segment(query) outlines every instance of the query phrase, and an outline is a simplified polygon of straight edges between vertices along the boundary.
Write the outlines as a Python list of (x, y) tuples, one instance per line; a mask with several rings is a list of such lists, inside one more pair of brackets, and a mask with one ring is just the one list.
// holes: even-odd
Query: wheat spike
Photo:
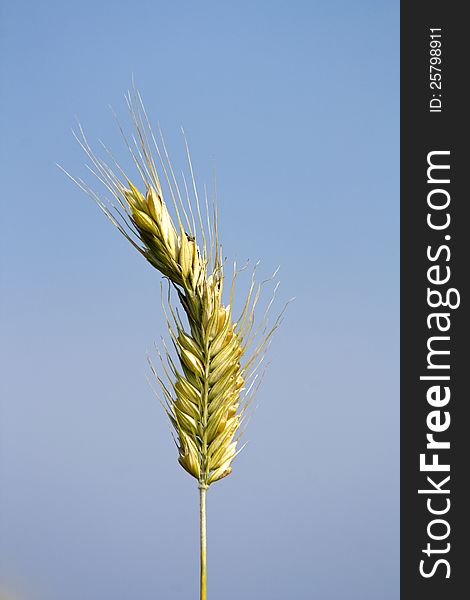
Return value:
[[(175, 307), (169, 290), (167, 303), (162, 302), (170, 337), (177, 357), (165, 346), (162, 371), (150, 364), (161, 390), (160, 398), (176, 435), (179, 464), (198, 481), (201, 497), (201, 599), (205, 600), (205, 492), (210, 485), (230, 474), (240, 438), (240, 431), (246, 410), (257, 388), (256, 377), (271, 336), (280, 323), (280, 316), (269, 329), (266, 318), (271, 302), (259, 326), (254, 328), (254, 315), (262, 285), (255, 285), (255, 268), (244, 306), (237, 320), (233, 320), (233, 299), (236, 280), (241, 269), (234, 268), (229, 301), (223, 302), (224, 266), (218, 237), (217, 210), (210, 217), (207, 197), (202, 208), (195, 183), (189, 151), (187, 155), (191, 176), (193, 201), (184, 178), (184, 200), (173, 171), (163, 139), (158, 143), (150, 125), (140, 95), (135, 91), (126, 98), (135, 130), (132, 142), (124, 137), (141, 179), (141, 183), (133, 183), (106, 148), (110, 160), (106, 162), (96, 156), (89, 145), (81, 127), (75, 136), (91, 161), (90, 170), (101, 181), (112, 200), (104, 199), (81, 179), (72, 178), (85, 192), (93, 198), (112, 222), (153, 267), (168, 279), (177, 296), (186, 318), (185, 322)], [(172, 218), (164, 198), (156, 163), (160, 164), (172, 203), (176, 219)]]

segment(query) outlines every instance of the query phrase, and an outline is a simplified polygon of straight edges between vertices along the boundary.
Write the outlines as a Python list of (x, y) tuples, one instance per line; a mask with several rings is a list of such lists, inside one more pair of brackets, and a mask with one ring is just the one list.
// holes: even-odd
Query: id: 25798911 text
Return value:
[(429, 111), (432, 113), (440, 113), (442, 110), (442, 43), (441, 28), (431, 28), (429, 31), (429, 85), (431, 92), (431, 96), (429, 104)]

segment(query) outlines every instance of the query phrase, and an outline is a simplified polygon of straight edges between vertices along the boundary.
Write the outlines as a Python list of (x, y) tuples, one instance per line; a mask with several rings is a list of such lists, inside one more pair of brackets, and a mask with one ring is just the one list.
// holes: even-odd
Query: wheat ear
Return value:
[[(155, 268), (168, 279), (177, 296), (186, 318), (185, 323), (174, 305), (170, 294), (163, 304), (170, 337), (176, 352), (176, 362), (166, 346), (162, 363), (163, 375), (149, 362), (161, 389), (160, 398), (176, 435), (179, 463), (198, 483), (200, 498), (200, 550), (201, 564), (200, 599), (206, 600), (206, 491), (210, 485), (231, 473), (244, 416), (257, 388), (258, 370), (272, 334), (280, 323), (280, 316), (269, 329), (266, 318), (271, 302), (259, 326), (254, 328), (254, 312), (260, 296), (261, 286), (255, 284), (254, 275), (241, 313), (235, 322), (232, 317), (234, 288), (239, 269), (234, 268), (229, 302), (223, 303), (224, 266), (218, 236), (216, 209), (210, 216), (207, 198), (201, 208), (188, 150), (187, 155), (191, 178), (193, 201), (186, 182), (183, 178), (184, 195), (180, 190), (163, 139), (158, 143), (150, 125), (140, 95), (135, 91), (126, 98), (136, 133), (131, 142), (123, 135), (140, 176), (142, 186), (133, 184), (106, 148), (109, 158), (107, 162), (97, 157), (90, 147), (81, 127), (75, 136), (91, 161), (90, 170), (99, 179), (113, 199), (109, 201), (89, 187), (83, 180), (72, 178), (84, 191), (92, 197), (117, 228), (148, 261)], [(172, 219), (164, 198), (156, 163), (160, 165), (171, 197), (176, 220)]]

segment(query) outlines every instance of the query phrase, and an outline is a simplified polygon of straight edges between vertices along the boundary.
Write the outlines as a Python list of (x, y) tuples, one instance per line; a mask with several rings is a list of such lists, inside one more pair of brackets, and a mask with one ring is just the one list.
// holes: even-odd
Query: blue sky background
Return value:
[(213, 2), (109, 1), (53, 2), (2, 2), (0, 23), (2, 219), (1, 258), (2, 402), (0, 456), (0, 560), (5, 585), (22, 590), (24, 600), (135, 600), (196, 598), (198, 571), (197, 487), (178, 465), (165, 417), (147, 385), (146, 355), (162, 332), (158, 275), (119, 235), (92, 204), (54, 165), (58, 161), (75, 174), (83, 174), (84, 157), (69, 133), (77, 114), (91, 140), (105, 139), (126, 164), (127, 158), (107, 105), (112, 104), (126, 123), (124, 97), (133, 73), (154, 121), (160, 121), (176, 165), (182, 164), (183, 146), (179, 128), (185, 126), (199, 183), (210, 183), (215, 166), (218, 181), (221, 234), (227, 257), (261, 259), (263, 275), (281, 264), (281, 299), (297, 296), (270, 351), (271, 368), (258, 398), (260, 405), (247, 430), (248, 443), (229, 478), (211, 488), (208, 499), (209, 571), (210, 599), (397, 600), (398, 587), (398, 1)]

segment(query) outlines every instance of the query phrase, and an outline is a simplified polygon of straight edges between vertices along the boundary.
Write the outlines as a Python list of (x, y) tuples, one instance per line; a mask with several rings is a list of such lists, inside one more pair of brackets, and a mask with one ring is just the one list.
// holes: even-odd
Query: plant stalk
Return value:
[(206, 576), (206, 496), (207, 486), (203, 484), (199, 485), (200, 495), (200, 600), (206, 600), (207, 587)]

